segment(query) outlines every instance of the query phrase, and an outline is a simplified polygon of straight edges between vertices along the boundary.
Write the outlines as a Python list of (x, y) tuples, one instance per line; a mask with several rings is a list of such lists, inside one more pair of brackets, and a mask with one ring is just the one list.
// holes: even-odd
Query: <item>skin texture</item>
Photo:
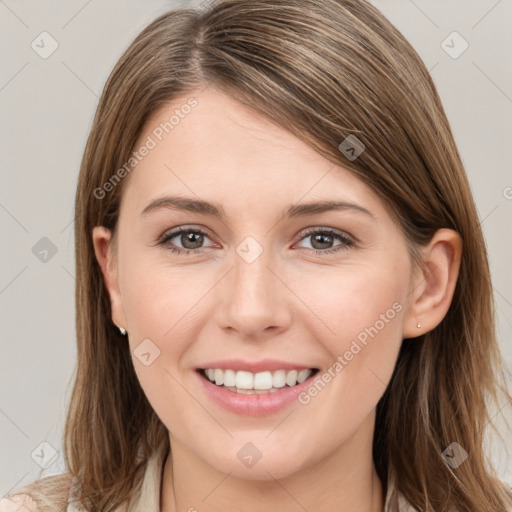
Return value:
[[(165, 463), (160, 510), (240, 511), (289, 511), (306, 510), (348, 512), (383, 511), (383, 490), (373, 464), (371, 451), (377, 405), (391, 376), (403, 338), (414, 338), (434, 328), (446, 316), (459, 270), (461, 239), (453, 230), (439, 230), (429, 245), (421, 248), (426, 268), (414, 270), (403, 235), (376, 194), (341, 165), (336, 166), (249, 106), (236, 102), (212, 86), (177, 98), (152, 115), (135, 146), (141, 146), (154, 129), (192, 96), (199, 102), (125, 178), (117, 235), (117, 253), (114, 259), (108, 230), (98, 225), (91, 236), (111, 299), (113, 323), (128, 330), (131, 352), (146, 338), (160, 349), (160, 356), (148, 367), (133, 356), (134, 368), (150, 403), (170, 432), (171, 453)], [(235, 358), (256, 361), (270, 357), (320, 369), (320, 375), (351, 347), (352, 342), (398, 303), (400, 309), (306, 406), (295, 401), (280, 412), (258, 418), (225, 411), (205, 394), (195, 370), (211, 360)], [(167, 194), (211, 201), (224, 209), (225, 219), (195, 213), (162, 208), (144, 217), (140, 213), (151, 201)], [(288, 219), (282, 213), (290, 205), (329, 199), (347, 201), (368, 209), (371, 215), (348, 209)], [(208, 234), (199, 242), (177, 235), (165, 246), (156, 244), (161, 236), (180, 226), (201, 229)], [(248, 235), (255, 239), (263, 252), (250, 264), (235, 251)], [(260, 460), (249, 469), (235, 455), (249, 441), (263, 454)], [(319, 239), (319, 233), (305, 235), (306, 228), (330, 228), (353, 240), (348, 246), (338, 239)], [(173, 254), (168, 246), (200, 249), (197, 255)]]

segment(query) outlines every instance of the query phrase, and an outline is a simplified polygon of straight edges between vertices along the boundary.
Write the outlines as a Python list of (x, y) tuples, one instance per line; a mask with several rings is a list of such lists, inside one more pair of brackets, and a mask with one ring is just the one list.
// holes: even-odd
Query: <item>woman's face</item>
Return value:
[[(251, 479), (282, 478), (343, 450), (370, 453), (376, 406), (391, 376), (408, 320), (408, 295), (411, 289), (412, 266), (403, 236), (375, 192), (341, 166), (334, 166), (310, 147), (251, 108), (232, 100), (211, 86), (201, 93), (182, 96), (156, 113), (147, 124), (136, 145), (141, 159), (126, 179), (118, 226), (117, 265), (109, 285), (114, 321), (128, 331), (135, 370), (149, 402), (170, 432), (172, 447), (181, 447), (202, 463), (231, 475)], [(227, 380), (231, 390), (211, 382), (201, 373), (206, 368), (218, 383)], [(303, 384), (288, 387), (309, 374), (292, 370), (317, 369)], [(312, 206), (312, 203), (336, 202), (336, 207)], [(256, 385), (260, 392), (245, 392)], [(150, 207), (166, 197), (169, 201)]]

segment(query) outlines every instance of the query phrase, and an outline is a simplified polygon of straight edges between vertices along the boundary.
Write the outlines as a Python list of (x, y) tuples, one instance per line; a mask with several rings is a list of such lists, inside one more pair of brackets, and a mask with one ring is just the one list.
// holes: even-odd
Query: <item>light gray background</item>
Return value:
[[(75, 364), (74, 307), (73, 200), (80, 161), (100, 93), (115, 62), (136, 34), (156, 16), (183, 2), (156, 0), (25, 1), (0, 1), (0, 106), (1, 110), (0, 273), (1, 354), (0, 359), (0, 498), (12, 489), (41, 476), (37, 455), (41, 453), (40, 443), (47, 442), (59, 453), (54, 463), (42, 472), (43, 476), (65, 472), (61, 444), (64, 420)], [(443, 102), (472, 185), (489, 250), (496, 296), (500, 342), (508, 368), (512, 368), (512, 241), (510, 225), (512, 213), (512, 105), (512, 31), (512, 0), (449, 1), (445, 0), (376, 0), (372, 2), (397, 26), (420, 54), (434, 79)], [(501, 477), (512, 484), (512, 446), (510, 430), (501, 429), (505, 442), (494, 439), (489, 449)], [(58, 42), (58, 49), (45, 60), (32, 49), (31, 44), (45, 30)], [(442, 42), (455, 30), (470, 44), (467, 50), (455, 59), (443, 49)], [(44, 264), (31, 250), (45, 236), (56, 246), (57, 252)], [(497, 418), (512, 417), (510, 404), (504, 404)], [(455, 52), (462, 46), (452, 35), (446, 42)], [(45, 455), (51, 450), (43, 445)]]

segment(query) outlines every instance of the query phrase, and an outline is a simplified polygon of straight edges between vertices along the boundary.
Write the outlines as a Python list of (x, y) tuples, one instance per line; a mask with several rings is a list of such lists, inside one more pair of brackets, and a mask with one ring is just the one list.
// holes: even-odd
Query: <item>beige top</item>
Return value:
[[(167, 453), (165, 449), (161, 448), (154, 453), (148, 462), (140, 490), (133, 502), (129, 503), (125, 502), (114, 512), (158, 512), (160, 509), (160, 493), (163, 468)], [(16, 494), (0, 501), (0, 512), (39, 512), (36, 502), (26, 494)], [(414, 512), (415, 509), (406, 501), (400, 493), (397, 493), (398, 499), (398, 508), (391, 508), (391, 498), (394, 487), (391, 481), (388, 486), (385, 502), (384, 512), (395, 512), (395, 510), (402, 512)], [(79, 503), (77, 499), (78, 493), (78, 487), (77, 480), (73, 479), (69, 494), (66, 512), (85, 512), (83, 508)]]

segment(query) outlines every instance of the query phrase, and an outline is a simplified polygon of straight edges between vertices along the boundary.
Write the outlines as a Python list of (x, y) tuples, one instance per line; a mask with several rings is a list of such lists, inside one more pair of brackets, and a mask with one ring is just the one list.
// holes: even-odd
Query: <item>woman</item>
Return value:
[(84, 154), (76, 196), (76, 241), (78, 369), (66, 425), (65, 446), (69, 474), (44, 478), (13, 492), (0, 510), (137, 511), (315, 510), (345, 512), (414, 510), (495, 512), (512, 510), (512, 493), (495, 475), (482, 449), (484, 429), (491, 420), (488, 405), (505, 390), (493, 319), (492, 287), (483, 237), (465, 172), (437, 91), (422, 61), (407, 41), (374, 7), (363, 1), (222, 0), (201, 10), (174, 10), (159, 17), (135, 39), (115, 67), (103, 92)]

